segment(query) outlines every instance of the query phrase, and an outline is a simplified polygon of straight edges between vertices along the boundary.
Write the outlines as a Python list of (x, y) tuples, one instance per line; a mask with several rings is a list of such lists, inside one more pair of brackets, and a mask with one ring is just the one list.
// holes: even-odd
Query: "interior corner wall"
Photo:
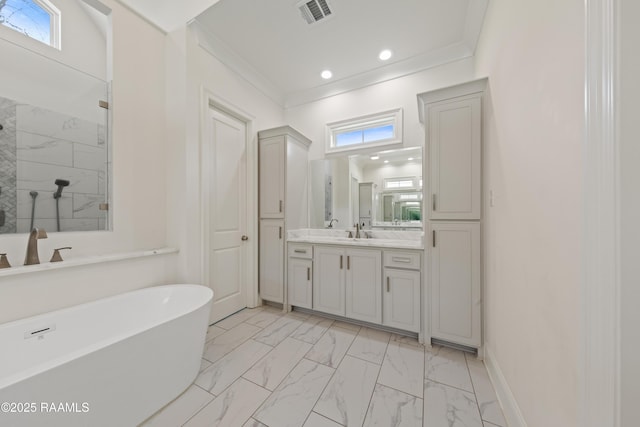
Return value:
[[(489, 6), (476, 54), (476, 75), (490, 77), (484, 112), (484, 202), (485, 212), (484, 253), (484, 339), (488, 365), (493, 365), (500, 374), (496, 385), (511, 426), (548, 427), (577, 427), (578, 384), (580, 348), (581, 257), (583, 205), (582, 175), (583, 171), (582, 148), (584, 121), (584, 2), (580, 0), (555, 1), (493, 0)], [(489, 192), (493, 193), (494, 206), (489, 205)]]
[[(201, 129), (203, 113), (203, 93), (206, 91), (233, 108), (253, 118), (249, 144), (253, 145), (257, 154), (257, 131), (285, 125), (283, 108), (265, 95), (199, 45), (194, 31), (187, 26), (168, 34), (167, 41), (167, 121), (169, 128), (167, 182), (167, 211), (169, 218), (167, 232), (168, 245), (180, 248), (178, 277), (183, 281), (202, 284), (203, 238), (201, 224), (201, 212), (203, 200), (200, 191), (200, 163)], [(248, 206), (255, 215), (257, 227), (257, 206), (249, 200)], [(255, 166), (247, 165), (257, 171), (257, 156)]]
[(620, 255), (621, 281), (620, 310), (621, 346), (620, 387), (621, 427), (628, 427), (640, 425), (640, 407), (637, 400), (640, 395), (640, 357), (640, 342), (638, 331), (640, 323), (640, 311), (637, 306), (640, 299), (640, 264), (638, 260), (638, 246), (640, 242), (640, 193), (637, 188), (640, 181), (640, 145), (638, 139), (640, 132), (640, 105), (638, 101), (640, 94), (640, 57), (638, 53), (640, 3), (636, 0), (618, 0), (619, 7), (620, 67), (618, 91), (620, 111), (619, 155), (620, 167), (620, 230), (621, 248)]
[(403, 136), (405, 146), (424, 146), (424, 127), (419, 123), (417, 94), (465, 82), (474, 79), (473, 59), (466, 58), (409, 75), (332, 96), (285, 109), (285, 118), (287, 123), (314, 141), (309, 152), (310, 160), (325, 158), (325, 128), (327, 123), (348, 119), (397, 108), (402, 108), (404, 117)]
[[(66, 259), (114, 253), (122, 253), (166, 246), (165, 177), (166, 152), (164, 123), (165, 119), (165, 35), (115, 0), (102, 0), (112, 11), (113, 37), (113, 124), (112, 133), (113, 155), (113, 199), (110, 206), (113, 217), (113, 232), (50, 232), (48, 238), (38, 242), (41, 262), (48, 262), (54, 247), (73, 246), (72, 250), (64, 254)], [(21, 318), (147, 286), (173, 282), (176, 255), (164, 256), (31, 273), (3, 277), (0, 281), (0, 323)], [(0, 246), (14, 266), (22, 265), (27, 241), (27, 234), (0, 235)]]

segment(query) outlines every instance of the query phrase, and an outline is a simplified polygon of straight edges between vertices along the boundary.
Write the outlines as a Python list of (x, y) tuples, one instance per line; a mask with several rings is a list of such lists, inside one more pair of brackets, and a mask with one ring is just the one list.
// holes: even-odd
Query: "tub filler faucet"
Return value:
[(27, 248), (24, 265), (31, 265), (40, 263), (38, 253), (37, 240), (40, 239), (47, 238), (47, 234), (45, 230), (37, 228), (33, 228), (29, 235), (28, 243)]

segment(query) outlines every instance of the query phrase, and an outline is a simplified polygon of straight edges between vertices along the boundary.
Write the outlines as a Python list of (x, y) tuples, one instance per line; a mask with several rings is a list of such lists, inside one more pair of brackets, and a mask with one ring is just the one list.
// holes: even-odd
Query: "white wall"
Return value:
[(640, 4), (637, 0), (620, 0), (620, 41), (621, 45), (620, 82), (619, 90), (620, 100), (620, 194), (621, 204), (620, 221), (621, 251), (620, 255), (621, 277), (621, 311), (620, 315), (621, 327), (621, 393), (622, 427), (636, 426), (640, 424), (640, 407), (637, 400), (640, 395), (640, 340), (638, 336), (638, 327), (640, 323), (640, 311), (637, 306), (640, 299), (640, 266), (638, 245), (640, 241), (640, 193), (639, 189), (640, 177), (640, 145), (637, 140), (640, 133), (640, 105), (638, 101), (640, 97), (640, 58), (638, 52)]
[[(104, 0), (105, 4), (112, 9), (113, 35), (113, 198), (112, 202), (114, 230), (110, 232), (49, 233), (49, 238), (39, 241), (41, 261), (48, 261), (54, 248), (71, 245), (74, 249), (66, 253), (65, 258), (69, 258), (164, 247), (166, 243), (166, 213), (165, 174), (166, 168), (165, 123), (165, 35), (114, 0)], [(134, 289), (175, 280), (174, 265), (175, 256), (158, 257), (65, 269), (54, 272), (25, 274), (0, 278), (0, 323)], [(24, 259), (27, 235), (0, 235), (0, 249), (8, 254), (10, 261), (14, 266), (21, 265)]]
[[(285, 125), (281, 108), (239, 76), (235, 74), (217, 59), (199, 46), (193, 30), (189, 28), (183, 28), (168, 34), (166, 46), (167, 87), (168, 159), (166, 176), (168, 228), (167, 237), (170, 246), (180, 247), (179, 278), (192, 282), (201, 282), (203, 236), (200, 229), (201, 214), (200, 181), (200, 151), (202, 99), (204, 89), (246, 116), (252, 117), (252, 138), (249, 142), (256, 154), (253, 165), (249, 162), (248, 167), (257, 172), (257, 131)], [(248, 206), (256, 216), (257, 227), (257, 200), (250, 200)], [(250, 242), (257, 242), (257, 235), (249, 235)], [(257, 186), (257, 176), (253, 181)]]
[[(580, 318), (581, 232), (583, 212), (582, 149), (584, 118), (584, 9), (581, 0), (557, 1), (495, 0), (490, 3), (476, 54), (477, 76), (489, 76), (489, 86), (484, 113), (484, 190), (485, 212), (484, 252), (485, 274), (483, 299), (485, 343), (488, 359), (503, 375), (516, 403), (528, 427), (577, 427), (577, 415)], [(493, 190), (495, 207), (488, 207), (488, 190)], [(511, 426), (521, 425), (516, 416), (511, 418)]]
[(314, 141), (310, 149), (310, 159), (324, 158), (325, 144), (325, 127), (327, 123), (361, 116), (401, 107), (404, 111), (404, 146), (422, 146), (424, 142), (424, 129), (419, 122), (418, 113), (417, 94), (423, 92), (456, 84), (473, 79), (473, 59), (466, 59), (430, 69), (398, 79), (392, 80), (287, 109), (285, 115), (286, 122)]

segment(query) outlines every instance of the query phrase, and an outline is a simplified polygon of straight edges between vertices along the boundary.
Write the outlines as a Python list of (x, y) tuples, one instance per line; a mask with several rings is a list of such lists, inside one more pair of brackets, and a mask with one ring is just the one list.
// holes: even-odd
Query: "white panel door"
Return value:
[(207, 255), (204, 268), (206, 284), (215, 292), (210, 318), (211, 324), (245, 307), (246, 303), (245, 294), (249, 268), (247, 264), (248, 247), (242, 238), (247, 231), (246, 124), (211, 107), (209, 113), (209, 122), (207, 139), (203, 145), (203, 169), (202, 173), (205, 209), (204, 225), (207, 231), (205, 245)]
[(341, 316), (345, 316), (345, 274), (346, 262), (345, 251), (340, 248), (318, 246), (314, 246), (313, 304), (313, 309), (324, 312)]
[(287, 281), (288, 293), (288, 304), (294, 306), (312, 309), (312, 260), (308, 259), (288, 258), (288, 277)]
[(481, 345), (481, 295), (480, 250), (480, 223), (441, 223), (431, 222), (432, 237), (431, 260), (431, 290), (432, 294), (431, 313), (431, 333), (432, 337), (468, 346), (477, 347)]
[(374, 323), (382, 324), (381, 279), (381, 251), (377, 250), (369, 250), (347, 249), (346, 272), (346, 317)]
[(259, 146), (259, 178), (260, 218), (284, 218), (285, 186), (285, 162), (286, 158), (284, 137), (261, 140)]
[(280, 303), (284, 303), (284, 220), (260, 220), (259, 269), (259, 283), (260, 297), (265, 300)]
[(385, 268), (383, 283), (383, 325), (420, 333), (420, 303), (421, 299), (420, 290), (420, 283), (421, 275), (420, 271), (405, 270)]
[(429, 107), (428, 134), (429, 162), (431, 198), (429, 205), (430, 219), (480, 219), (481, 192), (481, 98), (477, 96), (453, 102), (442, 102)]

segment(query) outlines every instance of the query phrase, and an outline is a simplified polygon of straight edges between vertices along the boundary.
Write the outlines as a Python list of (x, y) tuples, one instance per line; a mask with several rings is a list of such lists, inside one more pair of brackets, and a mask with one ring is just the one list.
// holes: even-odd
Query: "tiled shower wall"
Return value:
[(2, 125), (2, 130), (0, 130), (0, 217), (4, 210), (4, 224), (0, 223), (0, 234), (5, 233), (16, 233), (16, 227), (17, 212), (16, 185), (16, 104), (14, 101), (0, 97), (0, 125)]
[[(48, 231), (56, 231), (56, 202), (53, 195), (57, 188), (54, 182), (57, 178), (70, 181), (70, 185), (64, 188), (59, 203), (61, 231), (81, 231), (102, 230), (106, 229), (106, 211), (99, 210), (99, 204), (106, 202), (106, 180), (107, 148), (105, 130), (103, 125), (30, 105), (19, 104), (15, 106), (15, 178), (14, 191), (17, 208), (14, 215), (17, 232), (29, 232), (33, 200), (35, 195), (35, 205), (34, 226), (43, 228)], [(0, 105), (7, 100), (0, 98)]]

